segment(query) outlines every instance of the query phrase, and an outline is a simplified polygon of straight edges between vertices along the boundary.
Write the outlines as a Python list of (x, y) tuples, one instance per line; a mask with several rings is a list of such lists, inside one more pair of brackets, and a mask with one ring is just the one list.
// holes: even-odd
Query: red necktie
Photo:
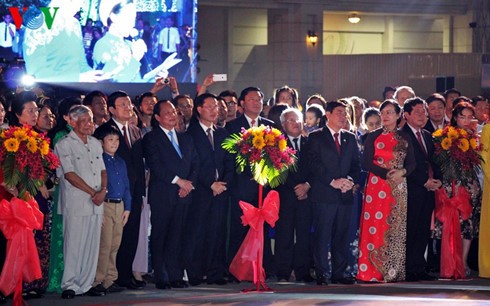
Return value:
[(123, 126), (122, 130), (123, 132), (123, 136), (126, 144), (128, 148), (131, 148), (131, 145), (127, 131), (126, 126)]
[(341, 152), (341, 148), (339, 140), (339, 133), (337, 132), (338, 133), (334, 133), (334, 139), (338, 153), (340, 154)]
[(255, 125), (256, 120), (254, 119), (252, 119), (251, 122), (251, 127), (254, 127)]

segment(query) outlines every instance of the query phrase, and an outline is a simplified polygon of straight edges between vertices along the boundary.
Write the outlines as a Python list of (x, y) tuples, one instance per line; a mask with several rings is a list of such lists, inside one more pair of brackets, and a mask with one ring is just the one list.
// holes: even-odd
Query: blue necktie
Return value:
[(173, 131), (169, 131), (168, 134), (170, 138), (170, 140), (177, 153), (180, 157), (181, 158), (182, 158), (182, 154), (179, 147), (178, 142), (177, 144), (176, 140), (173, 135)]

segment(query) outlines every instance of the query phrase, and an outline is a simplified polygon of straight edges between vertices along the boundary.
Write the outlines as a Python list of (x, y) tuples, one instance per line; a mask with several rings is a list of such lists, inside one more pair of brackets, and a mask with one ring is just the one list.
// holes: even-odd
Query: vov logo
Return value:
[[(37, 8), (41, 11), (41, 14), (35, 14), (38, 16), (33, 16), (32, 20), (36, 20), (32, 26), (27, 26), (30, 27), (37, 28), (41, 27), (43, 22), (45, 23), (47, 28), (51, 29), (54, 20), (59, 9), (59, 7), (41, 7)], [(12, 17), (15, 25), (18, 31), (20, 29), (23, 21), (23, 17), (24, 17), (27, 10), (33, 10), (33, 8), (22, 7), (22, 14), (20, 8), (16, 7), (9, 7), (9, 10)]]

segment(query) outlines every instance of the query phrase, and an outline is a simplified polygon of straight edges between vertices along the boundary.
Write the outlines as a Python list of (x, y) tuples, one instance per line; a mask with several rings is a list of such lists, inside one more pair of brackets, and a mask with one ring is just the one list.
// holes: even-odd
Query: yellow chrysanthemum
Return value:
[(267, 134), (265, 137), (265, 141), (267, 146), (274, 146), (276, 137), (275, 138), (274, 134)]
[(447, 132), (448, 137), (452, 140), (457, 139), (459, 136), (459, 134), (457, 130), (451, 127), (448, 130), (448, 134)]
[(477, 140), (475, 138), (471, 138), (470, 141), (470, 145), (473, 150), (475, 150), (477, 147)]
[(22, 141), (26, 139), (27, 138), (27, 134), (26, 131), (22, 128), (17, 129), (14, 133), (14, 136), (20, 141)]
[(4, 139), (6, 138), (5, 130), (2, 130), (1, 134), (0, 135), (1, 138)]
[(29, 151), (33, 153), (37, 152), (38, 146), (35, 138), (31, 137), (28, 137), (26, 146)]
[(31, 134), (33, 137), (37, 137), (38, 135), (39, 134), (35, 131), (33, 130), (32, 129)]
[(452, 143), (452, 140), (449, 138), (444, 138), (441, 143), (441, 147), (445, 150), (447, 150), (451, 147)]
[(273, 128), (272, 130), (272, 134), (273, 133), (275, 137), (279, 137), (281, 135), (281, 131), (277, 129)]
[(468, 135), (467, 131), (463, 129), (459, 129), (459, 132), (462, 137), (466, 137)]
[(42, 141), (42, 143), (40, 145), (40, 151), (43, 156), (48, 154), (49, 152), (49, 145), (46, 141)]
[(259, 150), (262, 150), (265, 145), (265, 142), (263, 137), (259, 136), (255, 136), (253, 139), (252, 143), (255, 148)]
[(443, 133), (442, 129), (439, 129), (435, 131), (435, 133), (434, 131), (432, 135), (435, 137), (440, 137), (444, 134)]
[(8, 152), (14, 152), (14, 153), (18, 151), (20, 143), (16, 138), (12, 138), (5, 140), (4, 145), (4, 146)]
[(468, 151), (470, 145), (467, 139), (461, 139), (459, 142), (458, 147), (461, 151), (465, 152)]
[(285, 139), (281, 139), (280, 141), (279, 139), (278, 146), (280, 151), (284, 151), (286, 149), (287, 145), (287, 141)]

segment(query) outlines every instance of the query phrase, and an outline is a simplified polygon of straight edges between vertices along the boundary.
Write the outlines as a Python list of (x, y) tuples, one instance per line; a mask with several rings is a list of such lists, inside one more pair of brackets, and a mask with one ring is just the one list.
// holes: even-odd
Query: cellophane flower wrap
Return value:
[(433, 133), (435, 148), (434, 161), (439, 166), (442, 173), (444, 181), (449, 182), (459, 182), (466, 184), (469, 180), (473, 180), (476, 176), (476, 171), (480, 169), (481, 158), (479, 154), (481, 147), (476, 135), (468, 132), (464, 129), (447, 125), (444, 129), (438, 129)]
[(0, 134), (0, 162), (2, 166), (4, 184), (9, 188), (17, 188), (19, 192), (19, 198), (28, 200), (30, 195), (34, 196), (47, 178), (60, 164), (58, 157), (51, 150), (49, 144), (49, 140), (44, 133), (39, 133), (35, 131), (29, 126), (16, 126), (3, 130)]
[(242, 128), (241, 134), (234, 134), (229, 137), (223, 142), (222, 147), (231, 153), (236, 155), (237, 172), (242, 173), (247, 165), (249, 165), (255, 181), (264, 186), (269, 185), (273, 188), (285, 182), (289, 170), (296, 170), (296, 151), (288, 146), (286, 138), (278, 129), (267, 126), (260, 126), (247, 129)]

